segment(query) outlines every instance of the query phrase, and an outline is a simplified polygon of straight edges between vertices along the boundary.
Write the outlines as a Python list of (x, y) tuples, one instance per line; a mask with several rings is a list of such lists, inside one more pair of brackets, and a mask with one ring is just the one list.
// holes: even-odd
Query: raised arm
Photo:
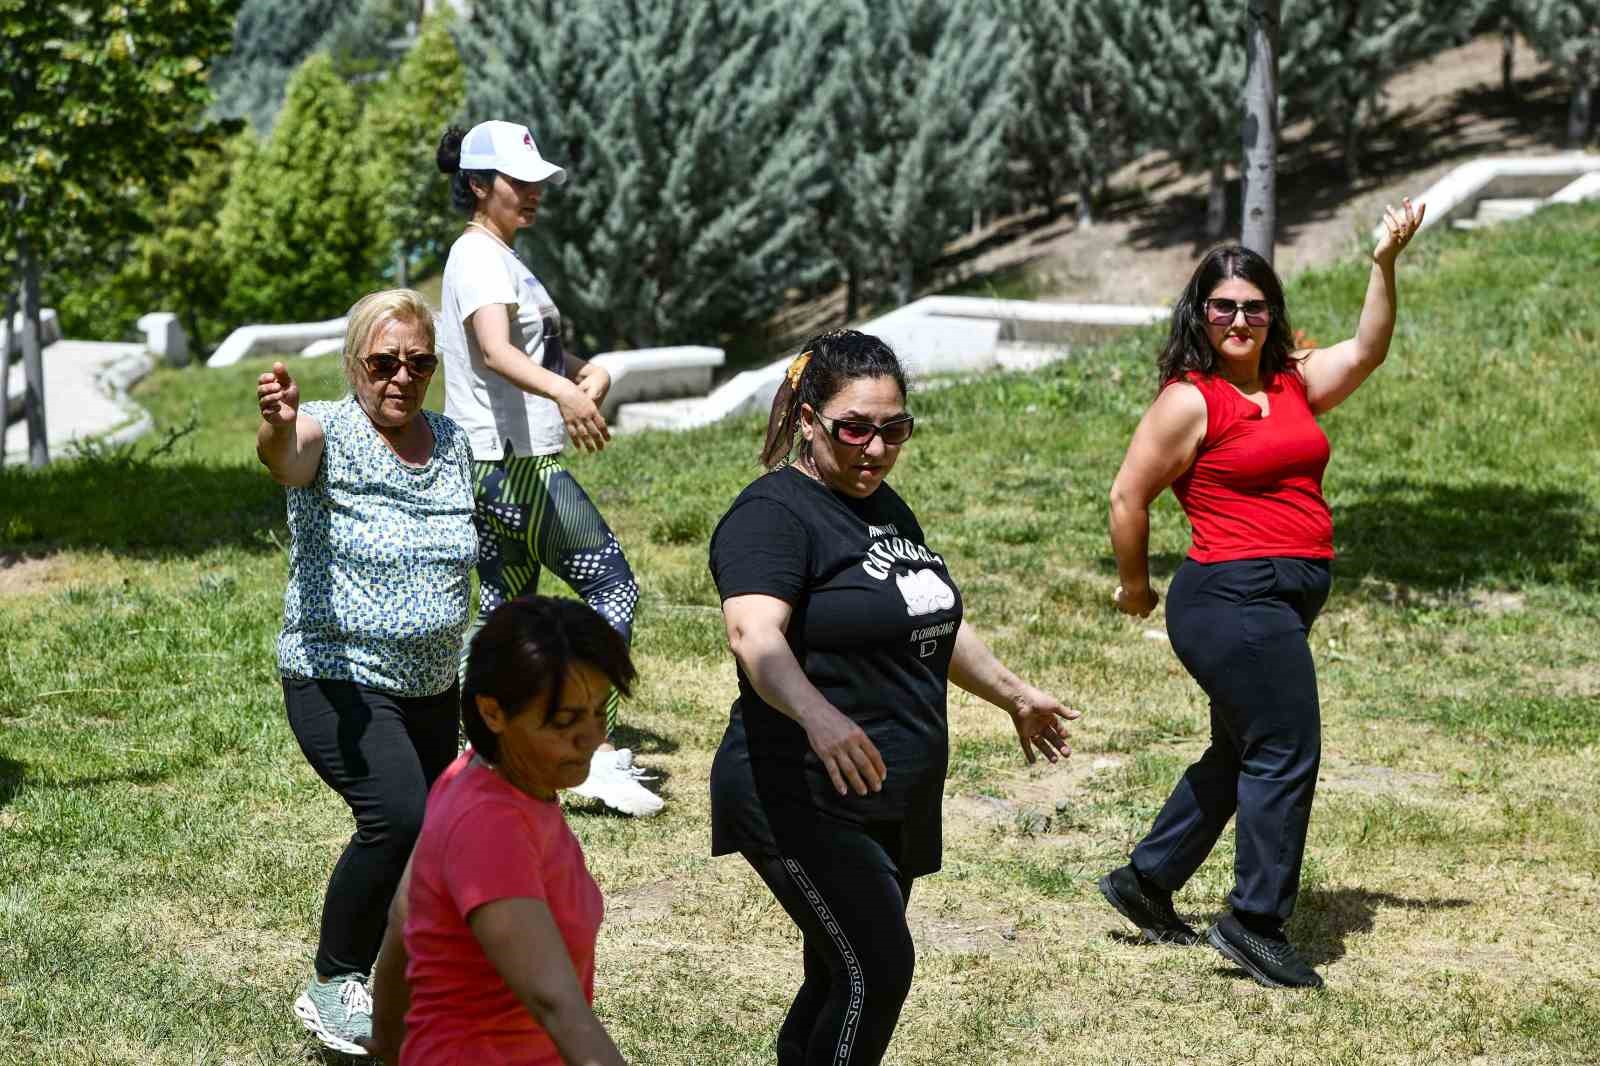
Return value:
[(790, 604), (774, 596), (751, 594), (729, 597), (722, 604), (730, 649), (763, 701), (803, 726), (811, 747), (821, 761), (839, 795), (847, 795), (847, 786), (860, 796), (879, 791), (887, 772), (881, 755), (861, 727), (832, 705), (805, 675), (785, 636), (792, 611)]
[[(569, 435), (576, 446), (583, 450), (599, 451), (610, 438), (608, 427), (591, 392), (563, 376), (542, 367), (510, 341), (509, 312), (505, 304), (487, 304), (472, 312), (466, 320), (483, 353), (486, 367), (523, 391), (549, 399), (557, 404)], [(605, 372), (595, 366), (592, 371)]]
[(324, 429), (315, 417), (299, 414), (299, 389), (282, 362), (274, 362), (271, 372), (260, 374), (257, 391), (262, 423), (257, 432), (257, 455), (278, 483), (293, 487), (305, 487), (314, 481), (322, 457), (324, 442)]
[(533, 1018), (548, 1032), (567, 1066), (624, 1066), (625, 1060), (590, 1007), (553, 916), (544, 901), (528, 898), (506, 898), (483, 904), (468, 915), (468, 925), (492, 965)]
[(1160, 599), (1150, 586), (1148, 564), (1149, 508), (1152, 501), (1193, 464), (1206, 428), (1207, 414), (1204, 398), (1195, 386), (1180, 382), (1164, 389), (1142, 418), (1112, 486), (1110, 500), (1110, 536), (1121, 580), (1114, 599), (1118, 608), (1129, 615), (1148, 616)]
[(1080, 712), (1067, 708), (1056, 698), (1025, 682), (1004, 665), (969, 624), (964, 621), (960, 625), (949, 671), (949, 679), (963, 689), (1006, 711), (1011, 717), (1027, 762), (1035, 762), (1035, 748), (1052, 763), (1071, 753), (1061, 721), (1080, 718)]
[(1334, 408), (1356, 390), (1386, 358), (1395, 325), (1397, 307), (1395, 263), (1398, 256), (1420, 227), (1425, 213), (1425, 203), (1413, 206), (1408, 197), (1403, 202), (1403, 215), (1390, 208), (1385, 209), (1384, 232), (1373, 253), (1373, 265), (1355, 336), (1330, 347), (1307, 352), (1300, 365), (1306, 384), (1308, 402), (1314, 413), (1321, 414)]

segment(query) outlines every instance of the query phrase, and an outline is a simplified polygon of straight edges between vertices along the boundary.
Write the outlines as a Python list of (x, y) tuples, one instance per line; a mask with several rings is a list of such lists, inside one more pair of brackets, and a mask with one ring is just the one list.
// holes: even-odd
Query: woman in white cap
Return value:
[[(480, 541), (480, 601), (474, 631), (500, 603), (536, 592), (542, 567), (553, 571), (628, 640), (639, 588), (615, 536), (583, 489), (560, 461), (566, 435), (582, 450), (599, 451), (610, 438), (600, 407), (611, 381), (605, 369), (564, 352), (560, 316), (547, 291), (512, 248), (517, 231), (533, 224), (546, 186), (564, 184), (566, 171), (541, 157), (529, 128), (509, 121), (485, 121), (464, 132), (453, 126), (441, 138), (435, 161), (450, 178), (452, 201), (470, 218), (449, 252), (443, 282), (439, 345), (446, 367), (446, 413), (467, 431), (475, 462), (476, 519)], [(609, 743), (616, 720), (616, 693), (607, 707), (607, 742), (593, 754), (589, 779), (571, 791), (633, 816), (659, 812), (663, 801), (643, 786), (630, 752)]]

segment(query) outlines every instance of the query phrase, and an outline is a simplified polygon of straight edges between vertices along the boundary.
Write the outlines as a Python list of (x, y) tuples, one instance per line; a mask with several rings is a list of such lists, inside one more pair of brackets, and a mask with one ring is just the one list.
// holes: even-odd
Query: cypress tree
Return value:
[(1023, 190), (1027, 204), (1044, 207), (1052, 219), (1058, 213), (1060, 197), (1075, 187), (1079, 225), (1092, 224), (1093, 205), (1106, 176), (1130, 156), (1130, 120), (1122, 108), (1133, 64), (1109, 31), (1107, 8), (1116, 0), (1002, 0), (1001, 11), (1018, 33), (1008, 66), (1008, 83), (1013, 100), (1005, 143), (1012, 163), (1013, 179)]
[(1244, 5), (1234, 0), (1146, 0), (1111, 5), (1112, 37), (1121, 42), (1133, 60), (1133, 76), (1127, 83), (1129, 106), (1146, 147), (1163, 149), (1187, 170), (1199, 170), (1209, 174), (1205, 234), (1213, 240), (1221, 236), (1227, 223), (1226, 164), (1238, 159), (1245, 63)]
[(1581, 147), (1590, 137), (1596, 93), (1600, 93), (1600, 0), (1513, 0), (1516, 18), (1524, 33), (1542, 57), (1556, 67), (1571, 84), (1567, 130), (1567, 140), (1570, 147)]
[(550, 209), (523, 237), (532, 263), (587, 346), (642, 345), (717, 338), (776, 311), (789, 287), (812, 283), (821, 271), (807, 248), (807, 204), (824, 162), (812, 143), (793, 129), (792, 103), (799, 74), (784, 57), (779, 3), (601, 0), (583, 6), (491, 0), (477, 4), (461, 35), (472, 121), (499, 117), (529, 123), (545, 155), (569, 168), (569, 184), (551, 192)]
[(228, 309), (236, 320), (266, 322), (321, 320), (339, 315), (367, 289), (377, 284), (371, 202), (363, 191), (355, 140), (358, 112), (354, 92), (335, 74), (330, 57), (320, 53), (307, 60), (290, 80), (283, 110), (269, 140), (259, 147), (248, 134), (241, 140), (220, 223), (220, 239), (229, 269)]
[(860, 285), (887, 287), (898, 302), (906, 303), (953, 238), (961, 234), (974, 209), (985, 204), (1001, 170), (1009, 95), (1004, 80), (1012, 40), (1008, 28), (985, 0), (850, 0), (818, 0), (800, 10), (838, 45), (831, 52), (807, 123), (826, 147), (829, 189), (822, 201), (823, 232), (841, 271), (851, 280), (850, 311), (853, 315)]
[(465, 80), (461, 60), (450, 32), (447, 12), (427, 18), (414, 45), (399, 66), (373, 90), (364, 107), (357, 137), (364, 192), (373, 207), (376, 246), (393, 254), (395, 283), (406, 286), (412, 278), (440, 272), (457, 219), (450, 202), (448, 187), (436, 168), (435, 153), (440, 133), (447, 125), (461, 121), (465, 106)]

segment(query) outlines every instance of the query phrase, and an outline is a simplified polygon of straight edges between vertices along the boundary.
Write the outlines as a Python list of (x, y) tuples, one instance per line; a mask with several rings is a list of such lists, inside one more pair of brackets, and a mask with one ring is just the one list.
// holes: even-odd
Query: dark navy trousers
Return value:
[(1268, 923), (1286, 922), (1294, 910), (1320, 758), (1320, 712), (1308, 631), (1330, 592), (1330, 569), (1327, 561), (1281, 557), (1203, 564), (1186, 559), (1174, 577), (1167, 596), (1167, 629), (1175, 653), (1211, 700), (1211, 743), (1203, 756), (1187, 769), (1131, 859), (1135, 870), (1159, 886), (1174, 891), (1186, 883), (1210, 853), (1230, 818), (1237, 814), (1235, 885), (1228, 902), (1241, 917)]

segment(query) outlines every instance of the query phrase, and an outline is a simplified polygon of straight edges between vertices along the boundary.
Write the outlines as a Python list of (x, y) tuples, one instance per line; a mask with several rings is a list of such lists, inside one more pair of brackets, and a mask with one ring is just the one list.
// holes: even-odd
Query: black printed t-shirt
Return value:
[(948, 756), (946, 705), (948, 673), (963, 605), (943, 558), (927, 547), (921, 527), (908, 506), (886, 483), (864, 500), (841, 495), (790, 466), (760, 477), (742, 492), (717, 527), (711, 541), (710, 566), (722, 600), (749, 594), (771, 595), (793, 606), (786, 638), (807, 677), (830, 703), (862, 727), (889, 769), (881, 792), (839, 797), (800, 725), (762, 700), (741, 666), (738, 670), (739, 696), (713, 770), (713, 854), (782, 846), (786, 833), (818, 833), (819, 816), (886, 829), (898, 822), (901, 872), (913, 876), (939, 869), (941, 852), (940, 813)]

